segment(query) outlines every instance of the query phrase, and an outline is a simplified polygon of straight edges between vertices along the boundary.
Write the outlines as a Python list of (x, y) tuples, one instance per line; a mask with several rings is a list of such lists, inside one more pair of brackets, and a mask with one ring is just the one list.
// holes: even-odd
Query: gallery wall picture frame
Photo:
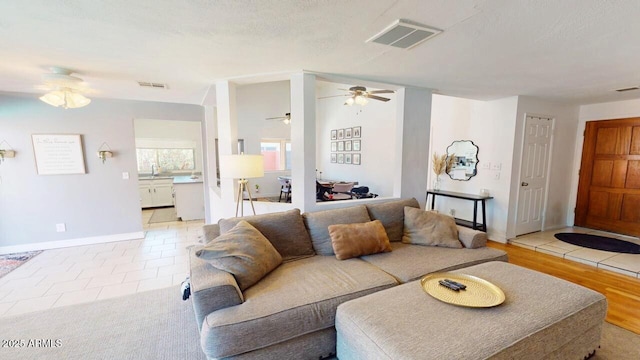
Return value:
[(346, 128), (345, 131), (345, 139), (351, 139), (352, 137), (352, 128)]
[(355, 153), (353, 154), (352, 163), (354, 165), (360, 165), (361, 163), (361, 154), (359, 153)]
[(330, 158), (330, 162), (333, 163), (337, 163), (337, 155), (336, 153), (332, 153)]
[(337, 142), (331, 142), (331, 152), (336, 152), (337, 150)]
[(85, 162), (82, 142), (82, 138), (80, 134), (32, 134), (32, 142), (35, 156), (36, 168), (38, 175), (63, 175), (86, 174)]
[(344, 139), (344, 129), (338, 129), (337, 132), (337, 139), (340, 140)]
[(337, 138), (337, 130), (333, 129), (335, 130), (331, 130), (330, 135), (331, 140), (336, 140)]
[(338, 153), (337, 156), (337, 163), (339, 164), (343, 164), (344, 162), (344, 154), (342, 153)]
[(337, 144), (337, 150), (340, 151), (344, 151), (344, 143), (346, 142), (342, 141), (338, 141)]
[(352, 151), (352, 141), (350, 140), (346, 140), (345, 143), (345, 151)]
[(351, 164), (352, 162), (352, 155), (351, 153), (347, 153), (346, 155), (345, 153), (345, 164)]
[(360, 151), (361, 149), (361, 140), (353, 140), (352, 143), (352, 151)]
[(353, 127), (353, 132), (352, 134), (353, 138), (361, 138), (361, 126), (356, 126), (358, 127)]

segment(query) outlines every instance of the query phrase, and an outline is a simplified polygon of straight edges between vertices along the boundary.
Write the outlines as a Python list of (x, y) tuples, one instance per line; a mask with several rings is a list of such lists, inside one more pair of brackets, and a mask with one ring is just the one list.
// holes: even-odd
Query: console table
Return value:
[[(457, 224), (462, 226), (469, 227), (475, 230), (487, 231), (486, 220), (486, 210), (485, 201), (494, 197), (489, 196), (463, 193), (439, 190), (428, 189), (427, 191), (426, 200), (428, 204), (429, 195), (432, 195), (431, 202), (431, 209), (435, 209), (435, 200), (436, 196), (441, 196), (473, 201), (474, 203), (473, 221), (464, 220), (464, 219), (455, 218)], [(478, 202), (480, 202), (482, 207), (482, 224), (477, 223)]]

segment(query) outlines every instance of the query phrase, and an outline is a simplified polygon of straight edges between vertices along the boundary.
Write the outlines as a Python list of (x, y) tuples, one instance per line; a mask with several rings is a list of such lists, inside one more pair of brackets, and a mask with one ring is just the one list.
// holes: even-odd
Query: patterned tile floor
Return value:
[(591, 249), (580, 247), (557, 240), (553, 235), (560, 232), (577, 232), (616, 238), (640, 244), (640, 240), (638, 238), (577, 227), (566, 228), (534, 233), (521, 236), (508, 240), (511, 244), (578, 262), (630, 276), (640, 278), (640, 254), (624, 254)]
[(147, 224), (154, 210), (145, 210), (142, 214), (145, 233), (145, 238), (133, 240), (47, 250), (32, 259), (0, 279), (0, 317), (120, 296), (180, 284), (188, 274), (188, 247), (198, 243), (202, 230), (203, 221), (172, 222)]

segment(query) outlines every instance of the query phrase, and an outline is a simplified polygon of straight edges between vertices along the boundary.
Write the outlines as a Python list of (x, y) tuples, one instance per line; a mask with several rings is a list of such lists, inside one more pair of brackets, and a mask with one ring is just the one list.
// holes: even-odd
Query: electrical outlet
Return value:
[(491, 169), (491, 163), (489, 162), (483, 162), (482, 165), (482, 169), (487, 170)]
[(455, 214), (456, 210), (454, 209), (450, 209), (449, 212), (450, 216), (455, 217)]
[(494, 180), (499, 180), (500, 178), (500, 172), (495, 172), (494, 175)]
[(123, 172), (122, 175), (122, 179), (127, 180), (130, 178), (129, 172)]
[(59, 232), (66, 232), (66, 227), (65, 223), (59, 223), (61, 224), (56, 224), (56, 231)]
[(492, 164), (492, 165), (491, 169), (495, 171), (500, 171), (501, 169), (501, 163), (496, 163)]

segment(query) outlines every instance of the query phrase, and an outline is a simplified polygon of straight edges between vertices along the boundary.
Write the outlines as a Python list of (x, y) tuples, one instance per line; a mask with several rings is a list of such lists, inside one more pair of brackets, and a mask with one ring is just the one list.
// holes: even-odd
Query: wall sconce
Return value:
[(4, 140), (0, 143), (0, 163), (2, 163), (3, 162), (5, 158), (14, 158), (15, 156), (15, 152), (8, 143)]
[(106, 142), (104, 142), (100, 147), (98, 150), (97, 154), (104, 164), (107, 158), (112, 158), (114, 155), (113, 151), (110, 148)]

